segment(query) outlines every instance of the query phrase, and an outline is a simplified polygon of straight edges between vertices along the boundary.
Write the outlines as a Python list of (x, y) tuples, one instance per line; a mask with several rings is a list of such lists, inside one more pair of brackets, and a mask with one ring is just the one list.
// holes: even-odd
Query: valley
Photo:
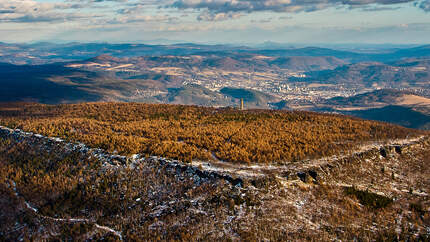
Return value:
[[(187, 45), (158, 46), (144, 45), (74, 44), (61, 46), (45, 43), (42, 48), (37, 49), (29, 46), (6, 45), (0, 58), (4, 63), (0, 65), (1, 89), (0, 101), (32, 101), (51, 104), (62, 103), (93, 102), (130, 102), (165, 103), (221, 107), (237, 107), (242, 97), (247, 108), (308, 110), (315, 111), (330, 109), (337, 111), (351, 111), (360, 107), (349, 107), (331, 102), (330, 99), (340, 97), (346, 98), (385, 89), (409, 92), (421, 98), (430, 98), (429, 88), (430, 56), (427, 46), (398, 50), (384, 51), (380, 53), (351, 52), (320, 48), (260, 49), (233, 46)], [(24, 62), (14, 61), (13, 53), (21, 53), (20, 58), (25, 58), (24, 52), (40, 58), (39, 62)], [(416, 102), (405, 101), (400, 106), (414, 106)], [(414, 109), (426, 113), (428, 108), (424, 107)], [(374, 102), (374, 108), (380, 108), (384, 106)], [(45, 56), (46, 51), (54, 55)]]
[(47, 0), (0, 0), (0, 241), (184, 241), (266, 242), (287, 241), (377, 241), (430, 241), (430, 0)]

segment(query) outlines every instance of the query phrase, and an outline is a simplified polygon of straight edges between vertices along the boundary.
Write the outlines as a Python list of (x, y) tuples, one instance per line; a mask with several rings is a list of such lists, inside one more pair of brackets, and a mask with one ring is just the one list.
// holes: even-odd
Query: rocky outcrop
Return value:
[(398, 144), (390, 144), (377, 146), (360, 152), (351, 153), (353, 154), (337, 157), (333, 157), (324, 162), (317, 162), (313, 165), (309, 165), (290, 169), (283, 171), (281, 176), (289, 180), (300, 180), (303, 182), (312, 182), (316, 183), (330, 175), (331, 169), (340, 168), (345, 165), (348, 164), (365, 162), (371, 160), (380, 160), (399, 156), (404, 153), (412, 151), (417, 148), (424, 145), (430, 145), (430, 137), (424, 136), (418, 139), (404, 140)]
[(193, 178), (196, 183), (207, 182), (205, 181), (216, 179), (221, 179), (235, 186), (242, 187), (244, 182), (242, 178), (234, 177), (231, 174), (213, 171), (202, 170), (197, 167), (178, 161), (155, 156), (146, 157), (136, 154), (129, 157), (110, 153), (98, 148), (91, 148), (81, 143), (72, 143), (56, 137), (47, 137), (42, 135), (24, 131), (17, 129), (11, 129), (6, 127), (0, 126), (0, 138), (8, 139), (12, 139), (17, 142), (25, 141), (31, 144), (37, 145), (42, 151), (50, 152), (54, 150), (64, 152), (78, 152), (85, 156), (95, 157), (108, 168), (123, 167), (135, 167), (138, 163), (147, 162), (169, 169), (174, 170), (179, 174), (180, 173)]
[[(38, 146), (45, 151), (50, 151), (56, 149), (60, 149), (64, 152), (70, 152), (79, 151), (82, 155), (94, 157), (104, 164), (107, 168), (124, 167), (134, 167), (143, 162), (150, 163), (173, 170), (178, 174), (180, 173), (192, 178), (198, 183), (221, 179), (235, 186), (241, 187), (245, 184), (249, 184), (259, 187), (261, 175), (257, 170), (253, 171), (250, 167), (244, 167), (238, 166), (233, 169), (207, 169), (203, 167), (185, 163), (175, 160), (154, 156), (149, 157), (138, 154), (133, 155), (129, 157), (110, 153), (98, 148), (91, 148), (81, 143), (71, 143), (55, 137), (46, 137), (42, 135), (15, 129), (0, 126), (0, 138), (11, 138), (18, 142), (24, 140)], [(430, 144), (430, 139), (427, 135), (423, 137), (403, 140), (384, 145), (383, 144), (370, 146), (366, 149), (349, 154), (330, 157), (326, 157), (312, 161), (304, 161), (303, 164), (288, 166), (277, 167), (273, 172), (288, 180), (300, 180), (306, 183), (311, 182), (318, 183), (326, 178), (333, 169), (341, 167), (346, 164), (365, 162), (367, 160), (382, 159), (400, 155), (404, 152), (412, 150), (418, 146), (425, 144)], [(247, 176), (243, 171), (247, 169), (255, 176)]]

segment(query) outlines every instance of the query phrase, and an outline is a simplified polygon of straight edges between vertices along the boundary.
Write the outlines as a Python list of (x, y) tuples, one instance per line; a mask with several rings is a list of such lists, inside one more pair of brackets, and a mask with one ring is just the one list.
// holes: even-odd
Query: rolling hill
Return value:
[(397, 124), (406, 127), (410, 128), (430, 130), (430, 115), (426, 114), (415, 109), (410, 107), (404, 106), (400, 106), (391, 105), (380, 108), (372, 108), (361, 110), (342, 111), (342, 113), (358, 117), (365, 119), (382, 121)]
[(272, 96), (259, 91), (243, 89), (231, 89), (227, 88), (220, 91), (212, 91), (196, 84), (181, 85), (182, 79), (168, 73), (159, 73), (151, 71), (142, 72), (131, 76), (123, 71), (119, 75), (115, 72), (96, 70), (101, 66), (112, 69), (116, 65), (123, 66), (123, 60), (108, 56), (101, 56), (84, 62), (87, 68), (77, 68), (76, 65), (82, 65), (75, 62), (63, 65), (55, 64), (29, 66), (25, 65), (0, 64), (0, 85), (2, 86), (0, 100), (1, 102), (22, 101), (28, 101), (52, 104), (59, 103), (71, 103), (105, 101), (116, 101), (182, 104), (212, 106), (236, 106), (240, 98), (245, 98), (248, 108), (267, 108), (269, 102), (277, 99)]
[(338, 97), (327, 100), (318, 109), (322, 107), (336, 112), (340, 112), (344, 114), (356, 116), (361, 118), (389, 122), (411, 128), (424, 129), (430, 129), (430, 99), (418, 95), (410, 91), (403, 91), (388, 89), (383, 89), (357, 95), (350, 97)]
[(361, 107), (372, 107), (384, 105), (397, 105), (404, 104), (419, 105), (421, 104), (426, 105), (430, 105), (430, 99), (425, 98), (417, 95), (411, 91), (401, 91), (393, 89), (381, 89), (375, 91), (369, 92), (348, 97), (337, 97), (326, 100), (325, 103), (329, 105), (341, 106), (354, 107), (352, 106)]
[(258, 91), (249, 89), (237, 88), (225, 87), (220, 90), (220, 94), (221, 93), (231, 98), (232, 98), (233, 102), (237, 104), (240, 99), (243, 99), (245, 103), (245, 107), (248, 108), (256, 108), (258, 107), (269, 108), (269, 103), (276, 101), (280, 100), (279, 99), (271, 95)]
[[(96, 78), (101, 78), (99, 74), (79, 70), (69, 69), (59, 65), (24, 66), (8, 64), (4, 63), (0, 65), (0, 101), (5, 102), (14, 100), (19, 101), (32, 101), (46, 103), (65, 103), (72, 102), (95, 101), (101, 100), (102, 96), (94, 92), (85, 90), (79, 87), (78, 83), (94, 83)], [(68, 83), (55, 82), (49, 79), (57, 77), (67, 78)]]
[(331, 56), (314, 56), (310, 57), (300, 56), (294, 56), (290, 57), (282, 57), (273, 59), (269, 64), (278, 67), (282, 69), (287, 69), (297, 71), (313, 71), (327, 69), (335, 69), (335, 68), (349, 63), (345, 61)]
[(196, 85), (188, 85), (178, 88), (169, 88), (167, 96), (161, 99), (164, 103), (181, 104), (190, 104), (204, 106), (227, 106), (232, 105), (232, 101), (226, 96), (219, 92), (212, 91), (206, 88)]
[(391, 89), (381, 89), (346, 97), (337, 97), (319, 100), (315, 102), (310, 102), (302, 104), (302, 106), (296, 106), (294, 102), (287, 100), (283, 100), (279, 102), (269, 103), (274, 109), (294, 110), (304, 110), (318, 112), (338, 113), (357, 117), (365, 119), (388, 122), (410, 128), (421, 129), (430, 129), (430, 99), (422, 96), (412, 91)]
[(426, 60), (420, 60), (422, 61), (409, 62), (409, 65), (399, 64), (395, 65), (391, 65), (380, 63), (370, 62), (372, 63), (361, 63), (341, 66), (333, 70), (327, 70), (307, 73), (308, 77), (306, 81), (309, 82), (316, 82), (340, 85), (348, 85), (363, 88), (374, 88), (378, 87), (383, 88), (393, 88), (412, 87), (429, 81), (430, 70)]

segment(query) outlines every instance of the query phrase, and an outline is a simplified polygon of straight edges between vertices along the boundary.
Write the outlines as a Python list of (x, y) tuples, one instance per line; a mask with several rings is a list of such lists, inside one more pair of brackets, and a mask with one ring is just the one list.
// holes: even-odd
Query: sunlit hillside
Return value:
[(66, 105), (10, 104), (3, 105), (0, 110), (0, 124), (5, 126), (62, 138), (119, 153), (129, 155), (138, 153), (172, 158), (188, 162), (195, 160), (218, 160), (230, 162), (249, 163), (287, 163), (309, 158), (315, 158), (336, 154), (368, 142), (415, 136), (420, 132), (392, 125), (342, 116), (316, 113), (261, 110), (247, 110), (241, 111), (230, 108), (215, 109), (195, 106), (159, 105), (128, 103), (91, 103), (87, 104)]

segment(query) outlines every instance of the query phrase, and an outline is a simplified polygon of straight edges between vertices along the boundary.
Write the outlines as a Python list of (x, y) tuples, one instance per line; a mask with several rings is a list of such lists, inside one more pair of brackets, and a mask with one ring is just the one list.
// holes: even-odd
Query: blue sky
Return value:
[(26, 42), (45, 41), (68, 42), (72, 41), (91, 42), (95, 41), (114, 42), (146, 42), (160, 39), (204, 43), (261, 43), (267, 41), (286, 43), (395, 43), (426, 44), (430, 38), (430, 0), (0, 0), (0, 41), (9, 42)]

